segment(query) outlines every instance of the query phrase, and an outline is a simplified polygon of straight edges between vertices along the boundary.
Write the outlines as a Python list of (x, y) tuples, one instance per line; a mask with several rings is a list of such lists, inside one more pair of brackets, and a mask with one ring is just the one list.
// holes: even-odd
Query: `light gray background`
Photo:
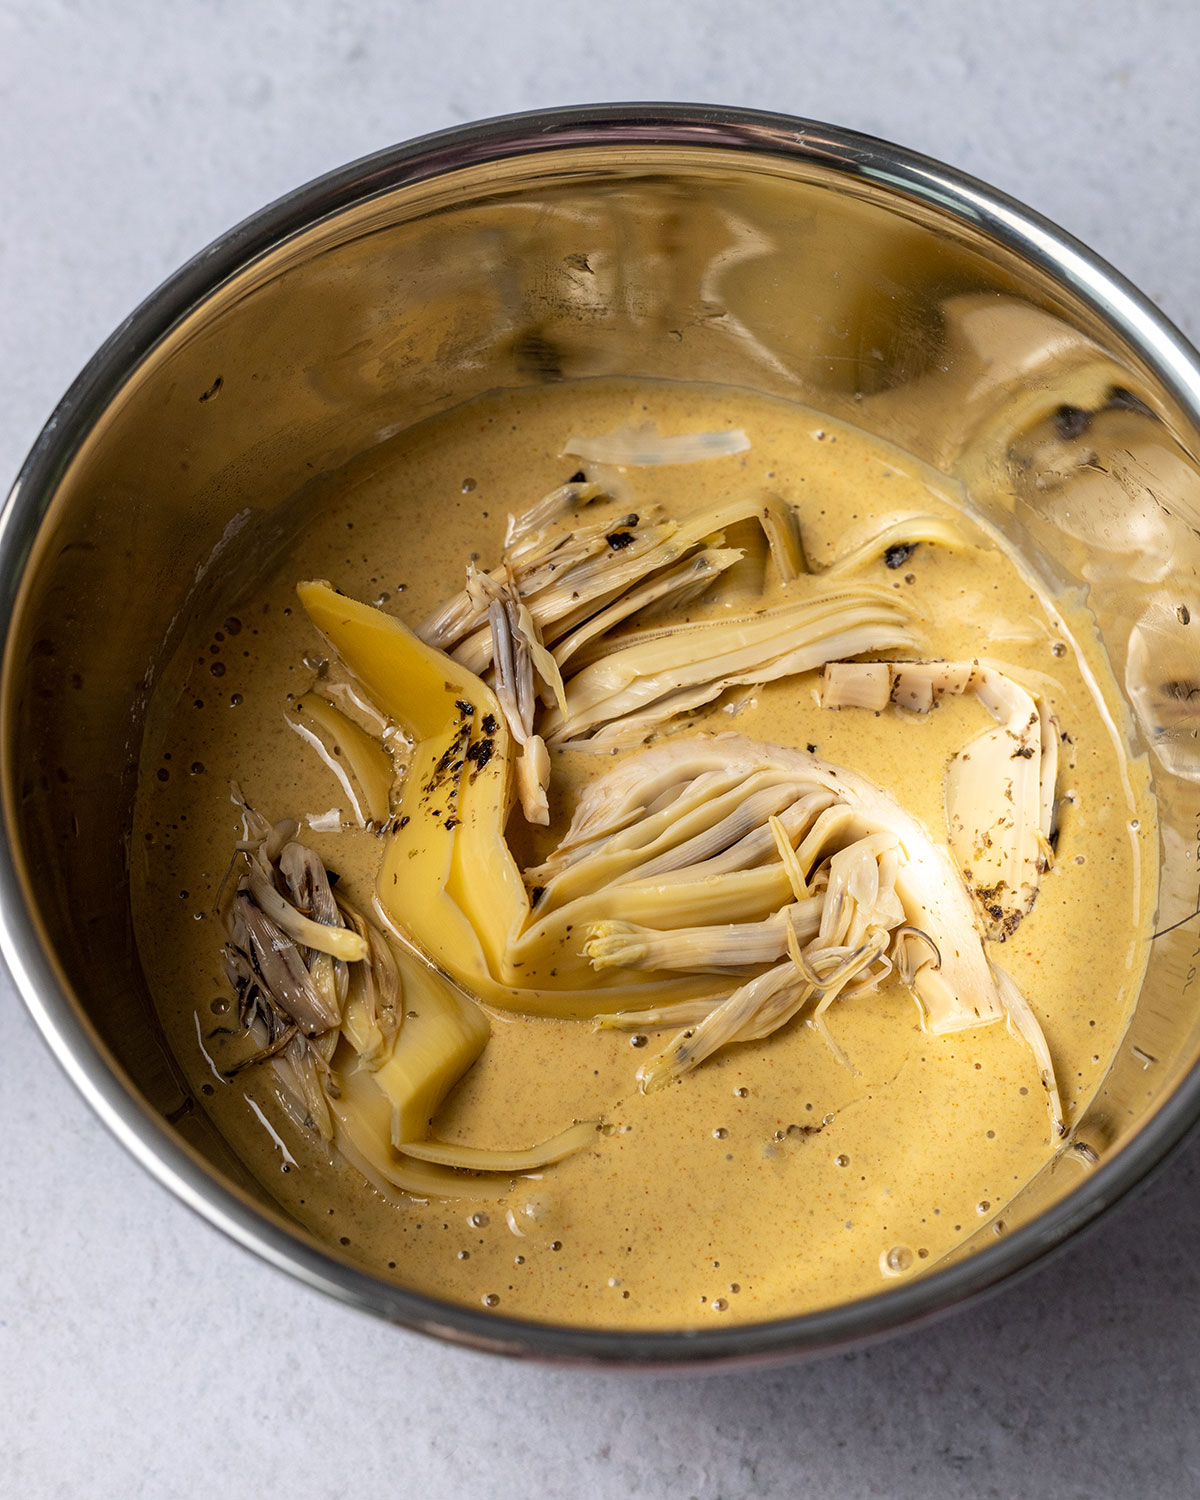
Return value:
[[(1185, 1149), (1143, 1192), (1040, 1273), (941, 1324), (865, 1352), (782, 1371), (683, 1381), (519, 1368), (405, 1336), (323, 1300), (253, 1260), (174, 1203), (110, 1140), (60, 1075), (6, 983), (0, 983), (4, 1073), (0, 1085), (0, 1496), (415, 1496), (422, 1497), (869, 1497), (1184, 1497), (1200, 1492), (1200, 1144)], [(836, 121), (922, 149), (1007, 189), (1081, 236), (1139, 284), (1195, 339), (1200, 328), (1200, 166), (1196, 154), (1200, 9), (1191, 3), (1040, 0), (749, 4), (735, 0), (479, 0), (348, 3), (0, 0), (0, 477), (8, 481), (63, 388), (110, 329), (176, 265), (245, 214), (315, 174), (398, 139), (495, 112), (563, 103), (660, 97), (754, 105)]]

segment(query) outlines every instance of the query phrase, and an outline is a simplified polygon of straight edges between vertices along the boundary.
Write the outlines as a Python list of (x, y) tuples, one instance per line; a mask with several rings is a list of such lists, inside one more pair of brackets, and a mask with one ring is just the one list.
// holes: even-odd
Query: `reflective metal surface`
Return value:
[[(7, 844), (0, 862), (2, 950), (49, 1044), (110, 1127), (163, 1182), (235, 1238), (312, 1284), (400, 1323), (458, 1341), (533, 1357), (659, 1365), (793, 1355), (859, 1340), (932, 1315), (1028, 1265), (1112, 1202), (1166, 1153), (1200, 1114), (1200, 582), (1200, 362), (1178, 334), (1126, 283), (1058, 231), (981, 185), (897, 148), (821, 125), (740, 111), (633, 105), (516, 117), (450, 132), (383, 153), (311, 185), (239, 227), (185, 268), (117, 331), (68, 393), (30, 455), (0, 521), (0, 607), (8, 624), (2, 688), (2, 788)], [(1005, 1238), (969, 1247), (954, 1263), (865, 1301), (771, 1324), (678, 1334), (618, 1334), (526, 1324), (435, 1303), (377, 1279), (287, 1221), (212, 1128), (162, 1043), (132, 939), (128, 897), (130, 811), (150, 690), (169, 677), (189, 620), (247, 581), (342, 466), (403, 427), (491, 388), (607, 374), (724, 381), (796, 399), (856, 423), (968, 482), (980, 508), (1060, 589), (1086, 601), (1131, 704), (1130, 734), (1151, 753), (1162, 831), (1161, 905), (1147, 981), (1124, 1048), (1066, 1150), (1009, 1209)]]

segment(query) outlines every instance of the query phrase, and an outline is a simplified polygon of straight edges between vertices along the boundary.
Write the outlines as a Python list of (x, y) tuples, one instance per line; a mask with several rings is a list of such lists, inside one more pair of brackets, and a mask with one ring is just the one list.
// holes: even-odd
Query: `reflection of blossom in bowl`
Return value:
[(1168, 771), (1190, 781), (1200, 781), (1200, 684), (1196, 632), (1200, 630), (1200, 592), (1193, 588), (1177, 588), (1155, 593), (1130, 634), (1125, 677), (1126, 690), (1147, 743)]

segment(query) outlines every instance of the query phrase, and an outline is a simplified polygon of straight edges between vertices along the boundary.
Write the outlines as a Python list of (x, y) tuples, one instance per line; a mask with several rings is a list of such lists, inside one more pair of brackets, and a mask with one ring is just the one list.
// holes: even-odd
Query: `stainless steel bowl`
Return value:
[[(0, 601), (7, 630), (0, 698), (5, 845), (0, 857), (0, 939), (7, 962), (50, 1047), (108, 1127), (163, 1184), (239, 1242), (314, 1286), (405, 1326), (479, 1348), (546, 1359), (670, 1366), (789, 1356), (840, 1346), (926, 1319), (1026, 1268), (1094, 1218), (1165, 1156), (1200, 1114), (1200, 993), (1196, 911), (1200, 864), (1200, 584), (1200, 359), (1144, 298), (1082, 246), (1014, 202), (943, 166), (884, 143), (812, 122), (730, 109), (649, 105), (554, 111), (468, 126), (385, 151), (311, 184), (239, 226), (184, 267), (118, 329), (67, 393), (32, 450), (0, 517)], [(310, 485), (403, 427), (491, 388), (606, 374), (720, 380), (799, 400), (878, 433), (970, 484), (992, 520), (1062, 588), (1082, 590), (1134, 710), (1134, 729), (1152, 758), (1161, 827), (1160, 916), (1145, 987), (1120, 1054), (1065, 1150), (1008, 1209), (1006, 1236), (968, 1244), (952, 1262), (868, 1299), (766, 1324), (670, 1334), (546, 1327), (439, 1303), (376, 1278), (287, 1219), (214, 1130), (162, 1041), (133, 943), (128, 896), (130, 814), (148, 699), (196, 611), (294, 523)]]

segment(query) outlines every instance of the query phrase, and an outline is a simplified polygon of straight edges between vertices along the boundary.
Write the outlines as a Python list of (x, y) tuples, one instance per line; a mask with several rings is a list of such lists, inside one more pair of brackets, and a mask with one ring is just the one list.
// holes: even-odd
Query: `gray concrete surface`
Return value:
[[(518, 1368), (401, 1335), (320, 1298), (254, 1261), (174, 1202), (123, 1154), (64, 1081), (6, 982), (0, 984), (5, 1063), (0, 1093), (0, 1495), (15, 1497), (299, 1496), (664, 1497), (818, 1496), (827, 1499), (1187, 1497), (1200, 1493), (1200, 1144), (1185, 1148), (1148, 1188), (1039, 1273), (942, 1323), (868, 1351), (795, 1368), (684, 1381)], [(678, 98), (764, 106), (837, 121), (931, 152), (1021, 197), (1089, 242), (1154, 297), (1194, 340), (1200, 330), (1200, 171), (1195, 152), (1200, 11), (1188, 3), (962, 3), (754, 4), (739, 0), (616, 0), (577, 7), (540, 0), (361, 2), (0, 0), (0, 475), (11, 476), (59, 394), (102, 338), (170, 269), (240, 217), (310, 176), (396, 139), (502, 110), (603, 99)]]

